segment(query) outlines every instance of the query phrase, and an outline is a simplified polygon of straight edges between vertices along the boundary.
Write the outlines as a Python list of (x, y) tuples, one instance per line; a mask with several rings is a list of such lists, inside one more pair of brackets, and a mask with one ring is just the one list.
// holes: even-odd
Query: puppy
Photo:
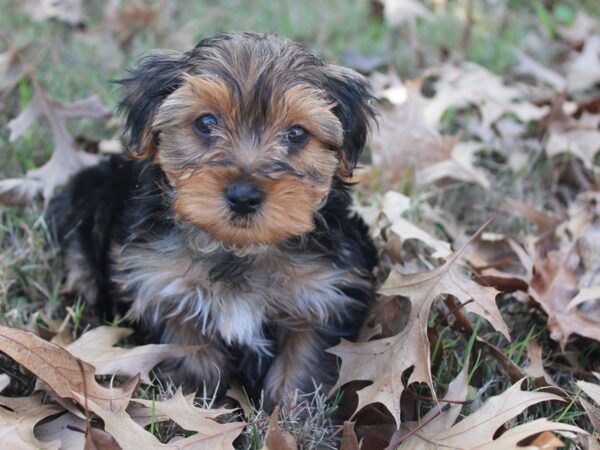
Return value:
[(271, 34), (231, 33), (204, 40), (188, 53), (156, 53), (146, 57), (121, 83), (125, 95), (119, 110), (124, 113), (128, 156), (116, 157), (80, 172), (51, 204), (49, 214), (65, 254), (68, 288), (81, 294), (106, 319), (119, 313), (162, 342), (202, 346), (198, 351), (165, 367), (174, 382), (197, 388), (222, 389), (232, 378), (240, 381), (253, 396), (263, 392), (267, 409), (297, 389), (306, 393), (336, 380), (336, 361), (324, 350), (343, 339), (355, 339), (368, 303), (375, 297), (372, 272), (377, 256), (363, 221), (352, 211), (348, 184), (343, 181), (350, 176), (363, 149), (373, 112), (371, 92), (365, 80), (353, 71), (323, 62), (301, 45)]

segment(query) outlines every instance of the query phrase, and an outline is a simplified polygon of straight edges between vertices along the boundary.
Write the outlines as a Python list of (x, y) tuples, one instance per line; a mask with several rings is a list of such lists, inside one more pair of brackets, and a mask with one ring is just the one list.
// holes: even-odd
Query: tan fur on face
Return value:
[[(164, 101), (159, 109), (152, 126), (161, 137), (156, 161), (167, 175), (176, 191), (175, 210), (178, 218), (189, 222), (208, 232), (216, 239), (238, 247), (256, 244), (273, 244), (295, 236), (310, 232), (314, 227), (314, 214), (323, 204), (338, 166), (337, 155), (331, 148), (342, 144), (342, 131), (340, 123), (330, 109), (334, 106), (326, 101), (320, 92), (307, 85), (293, 85), (280, 97), (273, 97), (263, 122), (257, 123), (239, 113), (234, 94), (229, 87), (217, 78), (206, 76), (187, 76), (183, 85)], [(267, 196), (258, 213), (246, 219), (234, 219), (225, 202), (223, 192), (230, 184), (240, 180), (248, 180), (260, 186)], [(209, 141), (198, 136), (193, 129), (194, 120), (209, 112), (220, 120)], [(303, 126), (309, 133), (310, 139), (303, 148), (291, 148), (283, 141), (283, 136), (291, 126)], [(250, 101), (252, 92), (248, 92), (244, 101)]]
[(237, 172), (221, 168), (209, 167), (188, 178), (184, 177), (178, 180), (178, 192), (175, 208), (177, 215), (211, 234), (216, 239), (238, 246), (243, 246), (256, 243), (267, 244), (277, 243), (292, 236), (307, 233), (313, 229), (313, 214), (316, 206), (327, 192), (325, 188), (318, 189), (318, 185), (304, 182), (292, 176), (285, 175), (276, 180), (262, 180), (261, 184), (266, 194), (265, 202), (255, 217), (243, 222), (232, 221), (223, 197), (223, 191), (231, 182), (239, 177)]

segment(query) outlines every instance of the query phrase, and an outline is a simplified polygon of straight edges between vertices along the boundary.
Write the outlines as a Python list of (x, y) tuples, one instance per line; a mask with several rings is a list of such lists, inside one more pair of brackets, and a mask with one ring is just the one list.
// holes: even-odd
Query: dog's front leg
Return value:
[(163, 373), (177, 386), (182, 385), (186, 391), (196, 392), (210, 396), (219, 395), (225, 392), (229, 380), (230, 372), (228, 353), (223, 345), (202, 334), (197, 327), (179, 320), (175, 320), (168, 323), (163, 332), (161, 340), (168, 344), (199, 345), (199, 350), (184, 357), (168, 361), (161, 367)]
[(279, 341), (278, 354), (266, 376), (264, 384), (264, 406), (269, 411), (288, 395), (292, 394), (297, 388), (300, 392), (309, 393), (315, 391), (315, 386), (332, 383), (335, 372), (335, 358), (324, 351), (330, 345), (321, 333), (314, 329), (286, 330), (282, 332)]

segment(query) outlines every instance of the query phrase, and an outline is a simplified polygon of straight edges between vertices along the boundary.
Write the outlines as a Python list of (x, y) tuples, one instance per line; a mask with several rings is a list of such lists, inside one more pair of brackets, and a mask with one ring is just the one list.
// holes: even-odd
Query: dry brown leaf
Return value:
[(50, 442), (43, 442), (37, 439), (34, 433), (34, 428), (37, 423), (46, 418), (62, 411), (59, 407), (45, 405), (43, 406), (39, 405), (23, 411), (12, 411), (0, 406), (0, 448), (5, 449), (50, 449), (55, 450), (60, 448), (60, 442), (55, 440)]
[(547, 67), (535, 60), (519, 49), (515, 48), (513, 51), (517, 58), (517, 65), (515, 69), (518, 73), (530, 75), (536, 79), (545, 83), (552, 87), (555, 91), (562, 92), (566, 87), (566, 80), (563, 76)]
[(2, 392), (5, 388), (9, 386), (10, 382), (10, 378), (7, 374), (3, 373), (1, 374), (0, 375), (0, 392)]
[(578, 8), (573, 23), (568, 26), (560, 25), (557, 28), (558, 34), (564, 39), (575, 47), (581, 46), (587, 38), (597, 32), (599, 27), (597, 19), (587, 14), (582, 8)]
[(278, 424), (279, 410), (279, 406), (277, 406), (271, 415), (268, 428), (264, 442), (263, 450), (297, 450), (298, 446), (294, 437), (290, 432), (282, 431)]
[(381, 106), (380, 111), (381, 116), (377, 128), (373, 130), (369, 145), (372, 151), (372, 161), (374, 166), (381, 168), (383, 176), (393, 181), (400, 179), (410, 170), (419, 170), (437, 162), (450, 158), (452, 149), (458, 141), (459, 136), (443, 136), (425, 121), (425, 109), (429, 101), (423, 97), (420, 91), (421, 83), (418, 79), (381, 93), (393, 103), (389, 106)]
[[(30, 332), (0, 325), (0, 347), (4, 353), (33, 373), (49, 387), (51, 391), (60, 397), (78, 400), (84, 398), (101, 404), (106, 410), (113, 411), (125, 410), (131, 397), (139, 382), (139, 377), (133, 378), (128, 382), (120, 387), (104, 388), (95, 379), (94, 367), (79, 360), (58, 345), (43, 340)], [(86, 402), (82, 400), (81, 405), (85, 407)]]
[(37, 425), (34, 429), (35, 436), (41, 441), (46, 443), (60, 441), (60, 449), (80, 449), (84, 447), (85, 443), (85, 437), (86, 421), (68, 412), (47, 422)]
[[(578, 427), (562, 423), (551, 422), (544, 418), (542, 418), (517, 426), (506, 431), (498, 438), (492, 442), (488, 442), (473, 448), (484, 450), (522, 450), (526, 449), (535, 450), (562, 448), (564, 444), (550, 431), (561, 432), (572, 432), (586, 435), (587, 433)], [(527, 438), (541, 432), (542, 432), (538, 437), (527, 446), (519, 446), (518, 443)]]
[(241, 387), (237, 385), (233, 385), (226, 391), (226, 396), (231, 398), (238, 402), (243, 413), (246, 418), (250, 417), (254, 409), (248, 400), (248, 396), (243, 392)]
[(576, 384), (580, 388), (588, 395), (593, 399), (596, 404), (600, 406), (600, 385), (593, 383), (579, 380)]
[(38, 84), (34, 83), (34, 94), (27, 108), (17, 117), (9, 122), (10, 140), (13, 141), (24, 135), (25, 131), (42, 117), (49, 123), (52, 132), (54, 144), (54, 151), (49, 161), (40, 168), (29, 171), (26, 178), (4, 180), (0, 181), (0, 201), (11, 204), (24, 204), (33, 200), (37, 194), (41, 194), (47, 202), (56, 187), (65, 183), (69, 177), (83, 168), (99, 161), (99, 157), (79, 150), (76, 145), (66, 126), (66, 121), (79, 118), (104, 118), (111, 115), (110, 109), (104, 107), (97, 96), (90, 97), (67, 104), (63, 104), (49, 96)]
[(12, 91), (12, 90), (27, 72), (27, 68), (23, 60), (23, 57), (20, 50), (11, 43), (5, 40), (6, 48), (5, 52), (0, 54), (0, 92), (4, 95)]
[[(522, 391), (523, 379), (499, 395), (490, 398), (478, 409), (451, 427), (437, 427), (435, 432), (425, 432), (421, 430), (411, 437), (412, 445), (401, 448), (412, 449), (461, 448), (478, 449), (504, 449), (517, 448), (516, 444), (527, 437), (546, 430), (565, 430), (586, 433), (582, 430), (570, 425), (549, 422), (544, 419), (526, 424), (507, 431), (495, 441), (494, 436), (497, 430), (509, 420), (515, 417), (530, 406), (541, 402), (553, 400), (563, 401), (560, 397), (550, 393)], [(534, 422), (538, 426), (530, 426)]]
[(539, 303), (548, 315), (548, 326), (551, 332), (551, 337), (559, 342), (562, 348), (564, 349), (571, 334), (576, 334), (600, 341), (600, 328), (596, 322), (590, 320), (579, 312), (576, 308), (569, 309), (569, 305), (578, 291), (577, 279), (575, 275), (575, 270), (579, 262), (578, 256), (573, 253), (572, 249), (565, 248), (560, 250), (553, 250), (544, 258), (538, 255), (535, 258), (535, 274), (530, 287), (530, 294), (535, 301)]
[(587, 38), (581, 53), (571, 61), (567, 71), (567, 84), (569, 91), (578, 91), (592, 88), (595, 84), (600, 82), (600, 35), (596, 34)]
[(465, 268), (459, 262), (465, 247), (452, 254), (445, 264), (431, 271), (405, 275), (396, 272), (392, 272), (379, 292), (385, 295), (399, 295), (409, 298), (412, 304), (407, 326), (401, 333), (393, 337), (366, 342), (354, 343), (345, 340), (327, 351), (340, 357), (342, 361), (339, 380), (333, 390), (351, 381), (358, 380), (371, 381), (372, 384), (358, 391), (358, 402), (357, 411), (372, 403), (382, 403), (392, 414), (400, 427), (400, 398), (404, 390), (402, 376), (406, 369), (415, 367), (407, 383), (426, 382), (434, 395), (430, 364), (430, 347), (427, 335), (427, 322), (432, 303), (443, 294), (454, 295), (462, 304), (473, 298), (474, 302), (465, 305), (465, 309), (483, 317), (509, 339), (508, 329), (502, 318), (495, 302), (498, 291), (478, 284), (469, 277)]
[[(171, 399), (156, 402), (133, 399), (139, 403), (149, 402), (161, 414), (168, 411), (170, 418), (183, 428), (189, 431), (196, 431), (196, 433), (188, 437), (164, 444), (141, 426), (125, 411), (110, 411), (91, 401), (88, 401), (89, 408), (104, 421), (105, 429), (118, 443), (123, 449), (136, 448), (141, 448), (149, 450), (160, 449), (187, 449), (202, 448), (218, 450), (233, 450), (233, 442), (245, 426), (245, 422), (218, 423), (210, 418), (222, 415), (224, 410), (206, 410), (193, 406), (191, 397), (185, 398), (180, 390)], [(81, 397), (78, 401), (85, 401)]]
[(121, 446), (120, 446), (112, 436), (103, 430), (96, 428), (88, 427), (85, 435), (85, 439), (84, 450), (122, 450)]
[(340, 450), (360, 450), (360, 446), (354, 429), (355, 422), (345, 421), (343, 425), (343, 433), (342, 440), (340, 444)]
[(133, 329), (105, 326), (100, 326), (85, 333), (78, 339), (65, 347), (72, 355), (92, 365), (96, 370), (96, 375), (121, 375), (130, 377), (140, 374), (142, 383), (151, 384), (149, 373), (151, 369), (162, 361), (172, 358), (179, 358), (198, 350), (199, 346), (191, 346), (167, 344), (150, 344), (130, 348), (114, 347), (121, 340), (132, 334)]
[(150, 29), (157, 33), (161, 33), (161, 28), (159, 20), (159, 13), (164, 8), (165, 0), (161, 0), (151, 7), (145, 0), (125, 0), (119, 5), (119, 0), (110, 0), (105, 7), (103, 25), (116, 34), (119, 45), (122, 49), (126, 49), (130, 46), (135, 35), (139, 33)]
[(165, 400), (159, 401), (136, 399), (132, 399), (132, 401), (153, 409), (160, 414), (167, 416), (173, 420), (186, 430), (208, 433), (215, 423), (213, 419), (223, 415), (233, 412), (233, 410), (227, 409), (206, 409), (200, 408), (194, 405), (194, 394), (184, 395), (180, 386), (173, 396)]
[(548, 156), (553, 157), (557, 155), (568, 153), (580, 159), (589, 170), (599, 170), (595, 163), (595, 157), (600, 148), (599, 144), (600, 140), (600, 131), (598, 127), (600, 123), (600, 115), (592, 115), (588, 113), (584, 113), (579, 120), (570, 120), (566, 124), (559, 127), (554, 127), (550, 133), (545, 149)]
[(549, 107), (539, 107), (530, 102), (522, 101), (525, 96), (523, 92), (515, 87), (505, 85), (500, 77), (491, 73), (486, 69), (474, 63), (464, 63), (460, 66), (452, 65), (445, 65), (432, 71), (431, 74), (439, 77), (436, 87), (436, 95), (431, 99), (425, 112), (426, 121), (432, 126), (437, 126), (444, 112), (450, 108), (465, 108), (469, 106), (476, 106), (481, 116), (481, 126), (489, 128), (505, 114), (513, 114), (525, 123), (543, 118), (549, 111)]
[(390, 27), (398, 27), (408, 21), (413, 21), (418, 18), (431, 20), (433, 16), (432, 12), (422, 3), (416, 0), (378, 0), (383, 6), (384, 19)]
[(579, 400), (592, 424), (597, 433), (600, 433), (600, 408), (595, 406), (584, 399)]
[(450, 158), (431, 165), (424, 168), (417, 173), (417, 181), (421, 184), (429, 184), (444, 179), (453, 179), (471, 183), (476, 183), (488, 191), (491, 187), (491, 183), (484, 171), (474, 165), (474, 160), (475, 154), (484, 149), (484, 144), (477, 142), (459, 142), (453, 147)]
[(24, 10), (33, 20), (42, 21), (53, 19), (59, 20), (73, 26), (80, 26), (84, 25), (87, 19), (82, 10), (81, 0), (27, 0), (24, 5)]
[(545, 385), (558, 387), (556, 384), (545, 370), (543, 366), (543, 359), (542, 348), (536, 341), (529, 341), (527, 344), (527, 355), (529, 359), (529, 363), (523, 369), (528, 376), (532, 377), (537, 386)]
[(403, 241), (410, 239), (416, 239), (421, 241), (434, 250), (432, 256), (435, 258), (447, 258), (451, 253), (451, 247), (449, 243), (436, 238), (426, 231), (410, 222), (401, 215), (410, 208), (410, 199), (402, 194), (392, 191), (388, 191), (384, 196), (382, 202), (382, 211), (391, 223), (389, 230), (398, 236)]
[[(435, 407), (424, 416), (419, 422), (409, 422), (402, 425), (401, 433), (399, 437), (402, 441), (402, 448), (418, 448), (422, 445), (423, 439), (437, 434), (449, 428), (455, 423), (459, 416), (462, 408), (461, 404), (453, 403), (448, 403), (447, 410), (442, 411), (439, 406)], [(448, 390), (443, 399), (447, 400), (460, 402), (467, 400), (468, 388), (468, 361), (457, 376), (449, 385)], [(417, 433), (413, 432), (422, 424), (423, 424)], [(402, 436), (409, 436), (403, 440)]]

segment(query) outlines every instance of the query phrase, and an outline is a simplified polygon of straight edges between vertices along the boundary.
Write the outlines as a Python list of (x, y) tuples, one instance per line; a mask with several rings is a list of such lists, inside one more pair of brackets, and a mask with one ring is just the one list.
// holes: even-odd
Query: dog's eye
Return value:
[(206, 114), (196, 119), (193, 123), (193, 126), (196, 132), (202, 136), (209, 136), (214, 128), (218, 123), (217, 118), (212, 114)]
[(308, 141), (309, 135), (305, 129), (300, 126), (293, 126), (286, 132), (285, 139), (286, 141), (296, 147), (304, 145)]

